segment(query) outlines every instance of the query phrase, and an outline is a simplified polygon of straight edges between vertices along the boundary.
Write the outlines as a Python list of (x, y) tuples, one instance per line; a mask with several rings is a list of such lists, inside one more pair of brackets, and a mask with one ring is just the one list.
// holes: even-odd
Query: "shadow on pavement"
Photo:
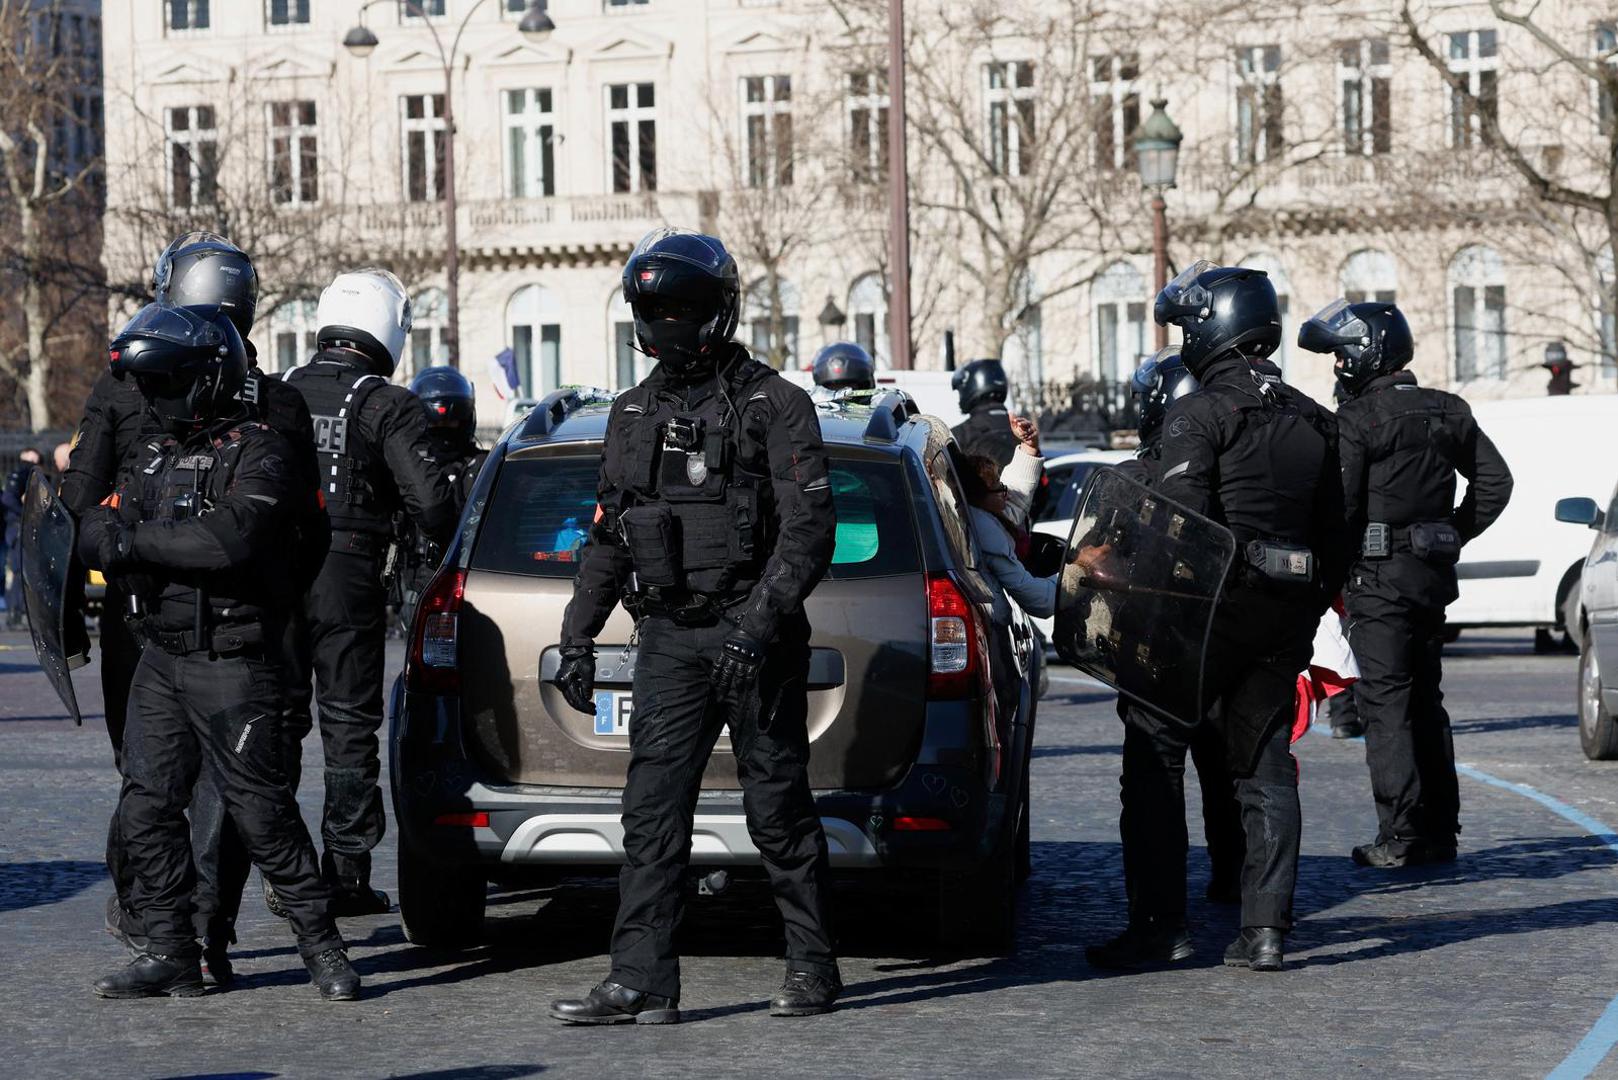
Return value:
[(537, 1064), (505, 1064), (499, 1065), (468, 1066), (408, 1073), (393, 1073), (394, 1080), (511, 1080), (538, 1075), (545, 1071), (545, 1066)]
[(1523, 730), (1534, 728), (1576, 728), (1579, 722), (1575, 714), (1563, 714), (1479, 719), (1462, 721), (1452, 721), (1452, 729), (1457, 734), (1471, 734)]
[(99, 883), (108, 876), (103, 862), (65, 860), (0, 863), (0, 913), (55, 903), (69, 898)]

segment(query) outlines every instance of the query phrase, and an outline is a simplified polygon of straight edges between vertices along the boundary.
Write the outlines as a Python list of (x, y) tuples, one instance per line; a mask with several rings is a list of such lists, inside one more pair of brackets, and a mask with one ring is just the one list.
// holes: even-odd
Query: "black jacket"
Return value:
[[(1344, 495), (1348, 519), (1357, 536), (1368, 522), (1382, 522), (1397, 529), (1421, 522), (1452, 522), (1465, 540), (1471, 540), (1492, 525), (1506, 507), (1514, 486), (1510, 471), (1499, 451), (1477, 424), (1466, 401), (1451, 393), (1418, 386), (1414, 374), (1403, 371), (1371, 381), (1359, 395), (1344, 403), (1338, 411)], [(1455, 502), (1457, 473), (1470, 481), (1459, 507)]]
[(761, 558), (731, 583), (746, 596), (727, 616), (761, 642), (773, 641), (782, 618), (797, 612), (829, 566), (835, 540), (835, 513), (818, 419), (809, 396), (736, 346), (715, 380), (689, 388), (670, 380), (659, 365), (636, 389), (621, 395), (612, 403), (597, 494), (601, 513), (580, 553), (573, 598), (564, 617), (562, 644), (590, 644), (627, 590), (632, 565), (617, 517), (625, 510), (657, 499), (630, 489), (622, 478), (633, 473), (635, 446), (628, 445), (640, 409), (648, 415), (669, 408), (683, 412), (699, 406), (722, 389), (742, 414), (727, 427), (735, 439), (731, 450), (739, 474), (758, 478), (760, 523), (766, 546)]
[(1156, 487), (1165, 494), (1231, 529), (1240, 550), (1254, 539), (1302, 544), (1315, 553), (1322, 608), (1341, 589), (1351, 550), (1344, 521), (1337, 424), (1333, 416), (1301, 392), (1281, 381), (1277, 370), (1268, 364), (1256, 365), (1237, 355), (1215, 361), (1201, 376), (1202, 389), (1173, 403), (1165, 419)]
[(1003, 468), (1010, 462), (1020, 443), (1009, 425), (1009, 411), (1003, 403), (992, 402), (975, 406), (966, 419), (951, 430), (955, 440), (966, 454), (992, 457)]

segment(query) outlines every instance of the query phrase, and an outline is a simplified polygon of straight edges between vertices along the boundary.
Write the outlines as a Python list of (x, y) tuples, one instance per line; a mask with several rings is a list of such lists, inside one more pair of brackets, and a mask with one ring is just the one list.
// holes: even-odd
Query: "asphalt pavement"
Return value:
[[(1016, 950), (1000, 959), (935, 956), (909, 931), (919, 917), (903, 900), (855, 889), (838, 892), (846, 1000), (833, 1016), (771, 1020), (762, 1003), (780, 980), (780, 933), (765, 895), (745, 884), (716, 899), (693, 899), (687, 919), (683, 1025), (672, 1028), (565, 1029), (544, 1016), (550, 998), (584, 991), (602, 976), (615, 892), (611, 881), (571, 882), (495, 894), (487, 945), (464, 953), (429, 953), (404, 942), (396, 914), (344, 922), (367, 993), (357, 1004), (322, 1004), (309, 986), (286, 929), (250, 895), (240, 930), (237, 989), (192, 1000), (98, 1001), (88, 988), (124, 954), (99, 928), (109, 886), (101, 856), (116, 789), (93, 667), (77, 674), (86, 726), (67, 722), (21, 634), (0, 634), (0, 1042), (0, 1071), (14, 1077), (425, 1077), (842, 1075), (859, 1077), (1186, 1076), (1617, 1077), (1618, 963), (1618, 765), (1583, 759), (1573, 712), (1574, 659), (1532, 655), (1526, 635), (1468, 635), (1449, 650), (1446, 684), (1464, 776), (1461, 857), (1453, 866), (1385, 873), (1355, 868), (1346, 853), (1375, 832), (1361, 745), (1311, 734), (1298, 744), (1305, 826), (1296, 927), (1283, 974), (1224, 969), (1219, 957), (1235, 930), (1233, 911), (1200, 902), (1206, 873), (1192, 788), (1194, 963), (1183, 970), (1108, 977), (1086, 965), (1082, 948), (1121, 925), (1122, 885), (1116, 822), (1120, 731), (1110, 692), (1060, 667), (1040, 711), (1033, 775), (1033, 877), (1024, 894)], [(319, 814), (318, 740), (306, 746), (304, 813)], [(377, 857), (378, 885), (393, 886), (392, 835)]]

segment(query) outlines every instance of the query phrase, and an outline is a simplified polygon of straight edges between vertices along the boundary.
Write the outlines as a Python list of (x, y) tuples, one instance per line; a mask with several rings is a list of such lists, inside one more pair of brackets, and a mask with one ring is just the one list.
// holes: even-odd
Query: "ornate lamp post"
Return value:
[[(1152, 206), (1154, 217), (1155, 289), (1159, 293), (1167, 283), (1167, 234), (1165, 191), (1176, 186), (1178, 153), (1184, 135), (1165, 112), (1166, 99), (1158, 98), (1151, 102), (1153, 111), (1134, 133), (1132, 140), (1137, 158), (1139, 174), (1144, 188), (1152, 192)], [(1157, 325), (1156, 330), (1156, 346), (1159, 350), (1167, 345), (1167, 326)]]

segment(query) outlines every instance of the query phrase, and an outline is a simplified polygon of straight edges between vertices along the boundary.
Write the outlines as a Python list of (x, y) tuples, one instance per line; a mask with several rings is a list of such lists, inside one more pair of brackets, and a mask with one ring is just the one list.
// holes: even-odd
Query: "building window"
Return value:
[(1487, 144), (1484, 126), (1484, 116), (1493, 121), (1498, 117), (1498, 47), (1496, 30), (1488, 29), (1448, 34), (1448, 70), (1463, 82), (1467, 92), (1452, 86), (1450, 92), (1450, 145), (1457, 149)]
[(1507, 368), (1505, 269), (1498, 253), (1487, 246), (1475, 245), (1463, 249), (1450, 264), (1449, 275), (1452, 303), (1456, 379), (1463, 382), (1481, 378), (1504, 379)]
[(173, 206), (181, 208), (214, 204), (216, 199), (218, 171), (218, 145), (214, 111), (210, 105), (166, 109), (168, 142), (168, 162), (170, 182), (170, 198)]
[(1283, 98), (1280, 77), (1281, 51), (1278, 45), (1240, 47), (1236, 52), (1236, 155), (1238, 164), (1251, 165), (1276, 159), (1284, 149)]
[(187, 31), (207, 29), (210, 25), (210, 0), (165, 0), (168, 14), (167, 27), (170, 31)]
[(561, 386), (561, 305), (554, 292), (540, 285), (532, 284), (518, 290), (507, 303), (507, 321), (520, 382), (520, 394), (525, 397), (537, 398)]
[(503, 10), (510, 15), (514, 15), (519, 18), (527, 12), (531, 2), (537, 2), (538, 11), (544, 12), (548, 10), (548, 0), (502, 0)]
[(846, 108), (848, 120), (850, 171), (852, 181), (857, 184), (878, 183), (886, 177), (889, 103), (885, 71), (857, 71), (848, 74)]
[(1341, 292), (1350, 303), (1373, 301), (1381, 303), (1396, 303), (1398, 284), (1397, 268), (1393, 257), (1385, 251), (1370, 249), (1353, 253), (1343, 264), (1339, 275)]
[(607, 11), (625, 10), (648, 5), (649, 0), (604, 0), (604, 6)]
[(1263, 271), (1268, 277), (1276, 293), (1281, 321), (1281, 341), (1269, 358), (1285, 372), (1289, 343), (1295, 339), (1295, 330), (1290, 318), (1290, 281), (1279, 260), (1275, 256), (1264, 253), (1255, 253), (1241, 260), (1237, 265)]
[(271, 163), (271, 188), (274, 201), (279, 204), (312, 204), (319, 200), (319, 177), (317, 120), (316, 103), (309, 101), (271, 102), (270, 109)]
[(786, 75), (750, 76), (741, 79), (741, 90), (747, 184), (753, 188), (791, 186), (793, 178), (791, 92), (791, 77)]
[(1140, 125), (1140, 99), (1136, 84), (1139, 74), (1138, 54), (1127, 53), (1092, 58), (1091, 103), (1095, 137), (1096, 164), (1101, 169), (1135, 169), (1135, 156), (1131, 137)]
[(267, 0), (268, 7), (267, 18), (268, 24), (273, 27), (306, 26), (311, 22), (311, 0)]
[(848, 317), (853, 329), (853, 339), (870, 353), (879, 368), (886, 368), (890, 362), (890, 335), (888, 317), (887, 293), (880, 276), (874, 272), (861, 275), (851, 286), (848, 298)]
[(608, 322), (614, 346), (613, 388), (619, 390), (627, 389), (635, 385), (648, 374), (654, 361), (640, 349), (635, 331), (633, 311), (623, 298), (622, 289), (613, 289), (608, 302)]
[(306, 299), (285, 302), (275, 308), (270, 317), (271, 352), (268, 370), (272, 373), (287, 371), (303, 363), (315, 353), (318, 326), (317, 301)]
[(450, 358), (445, 339), (448, 307), (446, 294), (437, 287), (423, 290), (414, 297), (412, 303), (413, 320), (406, 360), (394, 374), (395, 381), (407, 384), (422, 368), (449, 363)]
[(1339, 46), (1340, 115), (1345, 153), (1353, 155), (1385, 154), (1391, 150), (1391, 69), (1389, 43), (1384, 38), (1345, 42)]
[[(1595, 60), (1607, 66), (1609, 71), (1618, 68), (1618, 22), (1602, 21), (1595, 24), (1594, 31)], [(1606, 79), (1599, 79), (1596, 88), (1596, 106), (1599, 129), (1604, 135), (1611, 136), (1615, 118), (1618, 118), (1618, 102), (1615, 98), (1613, 84)]]
[(1035, 128), (1034, 64), (1023, 61), (996, 61), (985, 66), (989, 155), (992, 169), (998, 175), (1022, 176), (1031, 171)]
[(507, 192), (511, 198), (530, 198), (549, 197), (555, 194), (553, 103), (551, 89), (511, 89), (505, 92), (507, 148)]
[(612, 187), (614, 192), (651, 192), (657, 189), (655, 90), (653, 83), (611, 84), (608, 89), (608, 120), (611, 151)]
[(401, 21), (443, 17), (446, 13), (446, 0), (399, 0), (399, 8)]
[(1112, 264), (1098, 276), (1092, 288), (1092, 294), (1097, 352), (1097, 376), (1105, 381), (1122, 382), (1132, 376), (1146, 349), (1147, 302), (1145, 278), (1134, 266), (1122, 261)]
[(444, 168), (446, 144), (446, 130), (444, 116), (444, 99), (442, 94), (410, 95), (403, 98), (403, 148), (406, 197), (410, 201), (428, 201), (442, 199), (444, 194)]
[(773, 317), (769, 282), (766, 277), (751, 282), (746, 291), (741, 320), (747, 331), (754, 356), (784, 371), (795, 368), (798, 355), (799, 321), (799, 294), (797, 288), (787, 280), (777, 278), (776, 282), (780, 307), (779, 333), (774, 332), (777, 326)]

